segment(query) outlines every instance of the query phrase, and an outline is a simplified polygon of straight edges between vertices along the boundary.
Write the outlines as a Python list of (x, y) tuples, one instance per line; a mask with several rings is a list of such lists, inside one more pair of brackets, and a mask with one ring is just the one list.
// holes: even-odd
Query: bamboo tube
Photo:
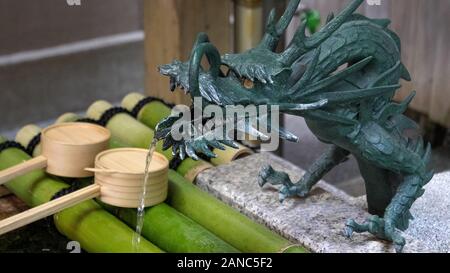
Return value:
[[(137, 119), (146, 125), (153, 129), (156, 128), (157, 124), (164, 118), (170, 116), (172, 111), (168, 106), (163, 103), (156, 100), (151, 102), (144, 106), (138, 114)], [(132, 111), (141, 100), (145, 99), (144, 95), (140, 93), (131, 93), (123, 98), (121, 105), (127, 110)]]
[[(54, 216), (55, 224), (58, 230), (63, 234), (72, 240), (78, 241), (85, 250), (89, 252), (108, 253), (123, 253), (134, 252), (132, 241), (134, 234), (133, 230), (109, 213), (101, 208), (95, 201), (90, 200), (63, 211)], [(58, 179), (46, 175), (42, 169), (17, 178), (6, 184), (7, 188), (32, 208), (48, 202), (57, 192), (69, 186)], [(30, 159), (28, 155), (19, 149), (11, 148), (0, 153), (0, 170), (9, 168)], [(153, 253), (159, 253), (163, 251), (143, 238), (142, 242), (137, 249), (138, 252)], [(6, 140), (0, 137), (0, 143)]]
[(81, 118), (80, 116), (74, 113), (68, 112), (70, 113), (66, 113), (57, 118), (57, 121), (56, 119), (55, 124), (58, 124), (71, 122), (75, 122)]
[[(137, 118), (138, 120), (152, 129), (155, 129), (157, 124), (163, 119), (167, 117), (171, 114), (171, 109), (164, 104), (158, 101), (153, 101), (144, 106), (138, 114)], [(240, 144), (238, 150), (230, 147), (226, 147), (226, 150), (214, 149), (214, 153), (218, 156), (211, 159), (211, 163), (216, 166), (227, 164), (235, 160), (252, 154), (253, 152), (248, 148)], [(131, 93), (124, 98), (122, 102), (122, 107), (126, 108), (127, 110), (132, 111), (135, 107), (141, 100), (145, 98), (143, 94), (137, 93)]]
[[(25, 147), (27, 147), (28, 143), (30, 143), (32, 139), (36, 136), (41, 132), (41, 128), (35, 125), (31, 124), (26, 126), (19, 130), (16, 136), (16, 142), (20, 143), (21, 144)], [(40, 155), (42, 151), (41, 150), (41, 144), (39, 143), (35, 148), (33, 154), (33, 156)]]
[[(144, 216), (144, 223), (142, 232), (143, 236), (170, 253), (237, 253), (239, 251), (203, 227), (166, 204), (162, 204), (157, 206), (147, 209)], [(131, 226), (136, 226), (136, 211), (127, 209), (108, 207), (105, 208), (110, 211)]]
[[(153, 130), (149, 128), (129, 115), (124, 113), (115, 115), (108, 123), (107, 127), (111, 132), (112, 135), (122, 143), (126, 143), (137, 148), (149, 148), (154, 136)], [(183, 175), (189, 181), (193, 182), (199, 173), (207, 169), (212, 167), (212, 165), (202, 160), (196, 161), (189, 158), (182, 162), (177, 171)], [(98, 120), (105, 112), (113, 107), (112, 105), (105, 101), (97, 101), (88, 108), (87, 115), (90, 118)], [(156, 151), (162, 154), (170, 160), (173, 158), (171, 150), (162, 151), (162, 142), (160, 141), (157, 146)]]
[(203, 226), (227, 242), (243, 252), (254, 253), (276, 253), (280, 252), (289, 253), (303, 253), (307, 252), (305, 248), (294, 245), (287, 240), (261, 225), (254, 222), (237, 211), (228, 206), (207, 193), (200, 190), (195, 186), (187, 182), (184, 178), (174, 171), (169, 171), (169, 199), (167, 203), (185, 215)]
[[(142, 235), (150, 241), (166, 251), (172, 253), (231, 253), (239, 251), (200, 225), (180, 213), (166, 204), (161, 204), (145, 210), (144, 223)], [(106, 209), (124, 221), (132, 227), (136, 227), (136, 210), (132, 209), (118, 208), (108, 205), (99, 203)], [(29, 136), (25, 130), (20, 139), (32, 139), (31, 135), (31, 131)], [(25, 141), (22, 145), (29, 145)], [(40, 131), (40, 127), (34, 127)]]

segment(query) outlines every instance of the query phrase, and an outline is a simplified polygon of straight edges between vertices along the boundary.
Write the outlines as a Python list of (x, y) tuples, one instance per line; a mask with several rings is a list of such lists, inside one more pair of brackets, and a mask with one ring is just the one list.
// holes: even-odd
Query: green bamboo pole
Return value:
[[(84, 250), (95, 253), (131, 253), (135, 251), (146, 253), (160, 253), (163, 251), (143, 238), (142, 243), (135, 249), (132, 244), (132, 240), (135, 232), (126, 225), (111, 214), (104, 210), (93, 200), (89, 200), (59, 213), (54, 216), (55, 225), (60, 232), (72, 240), (78, 241)], [(58, 192), (63, 189), (69, 186), (58, 179), (46, 175), (44, 171), (38, 170), (17, 178), (6, 184), (6, 187), (28, 205), (34, 207), (46, 203)], [(0, 152), (0, 171), (9, 168), (30, 159), (30, 156), (18, 149), (13, 148)], [(7, 140), (0, 136), (0, 144)]]
[[(203, 227), (166, 204), (162, 204), (157, 206), (147, 209), (144, 216), (144, 223), (142, 231), (143, 236), (170, 253), (237, 253), (239, 251)], [(107, 207), (108, 210), (131, 226), (136, 226), (136, 210)]]
[(294, 245), (287, 240), (263, 226), (252, 221), (237, 211), (231, 208), (205, 192), (201, 191), (195, 186), (187, 182), (184, 178), (174, 171), (170, 171), (169, 176), (169, 197), (168, 204), (190, 218), (203, 226), (227, 242), (243, 252), (254, 253), (276, 253), (280, 252), (287, 253), (303, 253), (307, 252), (304, 247)]
[[(15, 141), (21, 144), (25, 147), (31, 142), (31, 140), (41, 132), (41, 128), (33, 124), (30, 124), (20, 129), (18, 133), (17, 132)], [(31, 156), (35, 157), (41, 154), (41, 144), (40, 143), (34, 148), (33, 155)]]
[[(159, 101), (153, 101), (143, 106), (139, 112), (137, 118), (138, 120), (152, 129), (155, 129), (158, 123), (163, 119), (171, 115), (171, 109), (163, 103)], [(240, 144), (238, 150), (227, 146), (225, 150), (216, 149), (215, 148), (213, 152), (218, 156), (211, 159), (211, 163), (216, 166), (227, 164), (233, 161), (247, 156), (253, 153), (250, 149)], [(143, 94), (137, 93), (131, 93), (125, 97), (122, 102), (122, 107), (123, 107), (131, 112), (141, 100), (145, 98)]]
[[(203, 227), (166, 204), (162, 204), (146, 209), (144, 217), (144, 224), (142, 234), (148, 240), (167, 252), (174, 253), (233, 253), (238, 252), (238, 250), (222, 240), (212, 233)], [(127, 223), (131, 227), (136, 227), (136, 210), (130, 209), (117, 208), (104, 204), (100, 204), (106, 209)], [(38, 126), (33, 126), (22, 129), (18, 133), (16, 139), (29, 142), (19, 142), (26, 147), (30, 141), (41, 130)], [(66, 219), (65, 224), (71, 221)], [(65, 120), (59, 119), (59, 123)]]
[[(155, 100), (142, 107), (138, 114), (137, 119), (146, 125), (153, 129), (156, 128), (157, 124), (163, 119), (170, 116), (172, 111), (168, 106), (163, 103), (159, 101)], [(138, 93), (131, 93), (123, 98), (121, 105), (128, 110), (132, 111), (139, 102), (145, 98), (144, 94)]]
[[(115, 115), (108, 123), (107, 127), (111, 132), (112, 135), (122, 143), (126, 143), (134, 147), (145, 148), (149, 148), (154, 136), (153, 130), (148, 127), (129, 115), (124, 113)], [(199, 173), (207, 169), (212, 167), (212, 165), (202, 160), (196, 161), (189, 158), (182, 162), (177, 171), (190, 181), (193, 182)], [(98, 120), (105, 112), (113, 107), (111, 104), (105, 101), (97, 101), (88, 108), (87, 115), (90, 118)], [(162, 151), (162, 142), (160, 141), (157, 146), (156, 151), (157, 151), (165, 156), (170, 160), (173, 158), (171, 150)]]

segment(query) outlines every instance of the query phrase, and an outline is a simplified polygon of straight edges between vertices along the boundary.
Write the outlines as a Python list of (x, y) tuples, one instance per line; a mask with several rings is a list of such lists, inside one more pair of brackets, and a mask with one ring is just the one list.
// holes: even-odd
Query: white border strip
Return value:
[(21, 63), (29, 62), (66, 55), (95, 50), (113, 46), (116, 46), (130, 43), (143, 41), (145, 36), (143, 31), (134, 31), (115, 35), (107, 36), (71, 43), (64, 44), (58, 46), (35, 50), (19, 52), (17, 53), (0, 56), (0, 67), (4, 66), (20, 64)]

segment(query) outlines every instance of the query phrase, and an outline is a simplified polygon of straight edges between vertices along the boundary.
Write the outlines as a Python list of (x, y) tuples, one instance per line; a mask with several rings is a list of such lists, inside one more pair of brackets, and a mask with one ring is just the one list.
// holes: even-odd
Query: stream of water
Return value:
[(138, 252), (141, 239), (141, 235), (144, 222), (145, 208), (145, 198), (147, 194), (147, 185), (150, 173), (149, 171), (155, 150), (156, 150), (157, 140), (155, 137), (150, 145), (148, 153), (146, 159), (146, 163), (144, 175), (142, 195), (141, 196), (140, 204), (137, 210), (136, 227), (136, 231), (133, 238), (133, 247), (135, 252)]

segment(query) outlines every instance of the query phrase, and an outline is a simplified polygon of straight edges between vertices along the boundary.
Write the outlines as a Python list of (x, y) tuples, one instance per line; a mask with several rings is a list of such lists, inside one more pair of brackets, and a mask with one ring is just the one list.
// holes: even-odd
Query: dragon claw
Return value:
[(404, 249), (405, 245), (406, 244), (400, 244), (394, 243), (394, 246), (397, 253), (402, 253)]
[(282, 186), (279, 192), (279, 199), (282, 204), (286, 199), (296, 196), (305, 197), (308, 195), (310, 191), (308, 187), (307, 187), (305, 183), (301, 183), (295, 184), (291, 181), (287, 173), (276, 171), (269, 165), (263, 167), (259, 175), (258, 184), (263, 188), (266, 184), (275, 185), (280, 185)]
[(289, 188), (285, 186), (283, 186), (280, 191), (279, 194), (279, 199), (280, 203), (284, 203), (285, 200), (293, 196), (291, 194), (290, 192), (291, 192)]
[(349, 239), (351, 239), (353, 235), (353, 228), (346, 226), (343, 231), (344, 236)]
[(235, 149), (239, 149), (239, 145), (235, 142), (231, 140), (228, 140), (224, 139), (226, 140), (222, 140), (219, 142), (227, 146), (231, 147)]
[(355, 230), (355, 226), (358, 224), (353, 220), (348, 220), (350, 221), (347, 221), (346, 225), (343, 231), (343, 234), (346, 238), (351, 239)]
[(344, 236), (350, 239), (354, 233), (361, 233), (368, 232), (376, 237), (381, 240), (393, 241), (395, 249), (397, 253), (402, 253), (407, 241), (401, 236), (399, 232), (384, 220), (384, 219), (377, 216), (371, 216), (362, 224), (358, 224), (356, 221), (352, 220), (347, 221), (346, 225), (343, 232)]
[(263, 167), (259, 175), (258, 184), (261, 186), (259, 187), (264, 187), (269, 181), (270, 176), (274, 173), (274, 169), (269, 165), (267, 165)]
[(180, 120), (180, 116), (173, 115), (164, 119), (156, 126), (155, 137), (158, 140), (163, 140), (163, 150), (167, 150), (172, 147), (172, 156), (178, 156), (182, 161), (186, 156), (196, 160), (200, 160), (199, 153), (209, 158), (216, 158), (217, 156), (213, 151), (213, 149), (225, 150), (227, 146), (237, 149), (240, 147), (234, 141), (226, 139), (224, 140), (209, 139), (207, 135), (204, 135), (196, 137), (190, 135), (189, 132), (182, 132), (184, 139), (180, 140), (175, 140), (171, 133), (176, 122)]

